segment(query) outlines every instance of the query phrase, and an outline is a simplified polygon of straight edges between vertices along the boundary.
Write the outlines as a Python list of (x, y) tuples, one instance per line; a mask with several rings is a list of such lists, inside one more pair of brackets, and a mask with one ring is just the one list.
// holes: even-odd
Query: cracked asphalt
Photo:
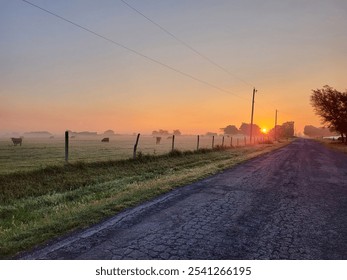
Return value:
[(326, 148), (320, 144), (311, 140), (299, 139), (283, 148), (244, 163), (201, 181), (177, 189), (139, 206), (125, 211), (104, 222), (83, 231), (78, 232), (23, 255), (22, 259), (146, 259), (324, 259), (347, 259), (347, 155)]

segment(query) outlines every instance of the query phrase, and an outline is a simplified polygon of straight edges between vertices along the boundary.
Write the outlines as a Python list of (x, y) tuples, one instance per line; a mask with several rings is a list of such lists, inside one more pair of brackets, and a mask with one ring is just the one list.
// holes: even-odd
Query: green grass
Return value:
[(278, 144), (229, 149), (203, 150), (196, 152), (185, 152), (175, 151), (169, 154), (158, 156), (140, 155), (137, 160), (127, 160), (86, 163), (79, 162), (68, 165), (51, 166), (31, 171), (0, 174), (0, 259), (8, 259), (14, 257), (17, 253), (30, 249), (51, 239), (75, 230), (87, 227), (132, 206), (136, 205), (168, 191), (176, 187), (187, 184), (218, 172), (246, 160), (285, 145), (286, 144)]

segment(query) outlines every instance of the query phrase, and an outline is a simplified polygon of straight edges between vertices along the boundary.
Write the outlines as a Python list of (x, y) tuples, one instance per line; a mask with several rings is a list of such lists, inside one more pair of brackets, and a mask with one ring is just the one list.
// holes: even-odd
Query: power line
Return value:
[(24, 2), (51, 15), (71, 24), (108, 42), (113, 44), (124, 49), (133, 53), (150, 61), (175, 72), (201, 83), (225, 93), (233, 95), (239, 98), (246, 99), (242, 97), (237, 95), (230, 91), (226, 90), (211, 83), (203, 80), (192, 75), (175, 68), (158, 60), (141, 53), (116, 41), (113, 40), (90, 29), (70, 20), (66, 18), (39, 6), (31, 2), (26, 0), (21, 0)]
[(253, 87), (254, 87), (252, 84), (240, 78), (233, 74), (224, 67), (214, 61), (194, 48), (186, 42), (178, 37), (174, 34), (165, 28), (161, 25), (150, 18), (134, 7), (124, 0), (119, 0), (131, 9), (149, 21), (160, 29), (167, 34), (183, 45), (188, 48), (196, 54), (223, 71), (233, 77), (236, 78), (244, 83)]

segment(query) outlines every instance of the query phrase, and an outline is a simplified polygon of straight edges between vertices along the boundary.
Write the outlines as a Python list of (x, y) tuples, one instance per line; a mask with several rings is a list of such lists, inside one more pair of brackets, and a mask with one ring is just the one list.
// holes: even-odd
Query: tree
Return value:
[(107, 130), (102, 134), (106, 135), (110, 135), (110, 136), (115, 134), (113, 130)]
[(181, 136), (183, 134), (179, 131), (181, 130), (176, 129), (178, 130), (173, 130), (173, 135), (177, 136)]
[(324, 127), (317, 127), (310, 125), (306, 125), (304, 128), (304, 133), (306, 136), (313, 137), (323, 137), (336, 135), (331, 131), (331, 129)]
[(220, 128), (221, 132), (222, 130), (224, 134), (229, 135), (234, 135), (239, 133), (239, 131), (235, 125), (228, 125), (228, 126), (224, 128)]
[[(247, 136), (250, 136), (250, 132), (251, 124), (246, 123), (242, 123), (239, 129), (241, 133)], [(261, 134), (261, 130), (259, 126), (255, 124), (253, 124), (253, 127), (252, 132), (253, 136), (260, 136)]]
[[(283, 138), (284, 136), (284, 130), (282, 125), (276, 125), (276, 130), (275, 127), (270, 130), (268, 134), (271, 137), (277, 140), (278, 139)], [(276, 132), (276, 136), (275, 134)]]
[(347, 132), (347, 91), (341, 92), (327, 85), (320, 89), (312, 90), (311, 103), (314, 109), (315, 113), (321, 117), (322, 123), (327, 124), (328, 127), (340, 133), (341, 135), (342, 142), (346, 142)]
[(273, 138), (279, 139), (282, 138), (290, 138), (294, 136), (294, 123), (293, 121), (289, 121), (287, 122), (286, 122), (281, 125), (277, 125), (276, 128), (276, 136), (275, 133), (275, 128), (273, 128), (269, 131), (268, 135), (272, 137)]
[(290, 138), (294, 136), (294, 122), (292, 121), (288, 121), (290, 122), (286, 122), (282, 124), (283, 136), (283, 137), (288, 138)]
[(165, 136), (170, 135), (168, 131), (167, 130), (159, 129), (159, 131), (152, 131), (152, 135), (155, 136)]

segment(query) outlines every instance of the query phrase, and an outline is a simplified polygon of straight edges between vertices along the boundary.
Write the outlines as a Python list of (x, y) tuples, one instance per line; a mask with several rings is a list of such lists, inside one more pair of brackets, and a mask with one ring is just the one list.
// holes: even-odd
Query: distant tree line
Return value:
[(71, 136), (97, 136), (97, 132), (84, 131), (80, 132), (75, 132), (70, 130), (68, 131)]
[(317, 127), (310, 125), (306, 125), (304, 128), (304, 133), (306, 136), (313, 137), (323, 137), (332, 136), (336, 135), (336, 132), (335, 132), (330, 129), (326, 127)]
[(342, 141), (347, 143), (347, 91), (341, 92), (327, 85), (320, 89), (312, 90), (311, 103), (314, 109), (315, 113), (321, 117), (323, 124), (327, 124), (328, 127), (340, 133)]
[(30, 132), (25, 132), (24, 135), (26, 137), (31, 137), (35, 138), (36, 137), (40, 138), (41, 137), (50, 137), (54, 134), (49, 133), (51, 132), (45, 131), (34, 131)]
[(177, 129), (175, 131), (174, 129), (172, 133), (171, 133), (167, 130), (159, 129), (158, 131), (156, 130), (152, 131), (152, 135), (155, 136), (166, 136), (173, 135), (178, 136), (182, 135), (181, 131)]
[(277, 139), (280, 138), (289, 138), (294, 137), (295, 134), (294, 123), (293, 121), (289, 121), (287, 122), (286, 122), (281, 125), (277, 125), (276, 128), (277, 129), (273, 128), (269, 131), (269, 136), (270, 136)]
[[(250, 132), (251, 124), (246, 123), (242, 123), (240, 127), (238, 128), (234, 125), (228, 125), (228, 126), (224, 128), (220, 128), (221, 131), (226, 135), (232, 135), (241, 134), (249, 136), (250, 134)], [(253, 127), (252, 132), (253, 136), (259, 136), (263, 133), (261, 133), (261, 129), (257, 124), (253, 124)]]
[[(275, 138), (275, 130), (276, 132), (276, 138), (289, 138), (294, 136), (294, 122), (290, 121), (291, 122), (286, 122), (281, 125), (276, 125), (276, 131), (274, 127), (269, 131), (268, 135), (274, 138)], [(228, 125), (227, 127), (219, 129), (226, 135), (231, 135), (242, 134), (246, 136), (250, 136), (250, 132), (251, 124), (246, 123), (242, 123), (240, 127), (238, 128), (234, 125)], [(253, 136), (257, 137), (265, 135), (261, 132), (261, 128), (256, 124), (253, 124), (252, 133)]]

